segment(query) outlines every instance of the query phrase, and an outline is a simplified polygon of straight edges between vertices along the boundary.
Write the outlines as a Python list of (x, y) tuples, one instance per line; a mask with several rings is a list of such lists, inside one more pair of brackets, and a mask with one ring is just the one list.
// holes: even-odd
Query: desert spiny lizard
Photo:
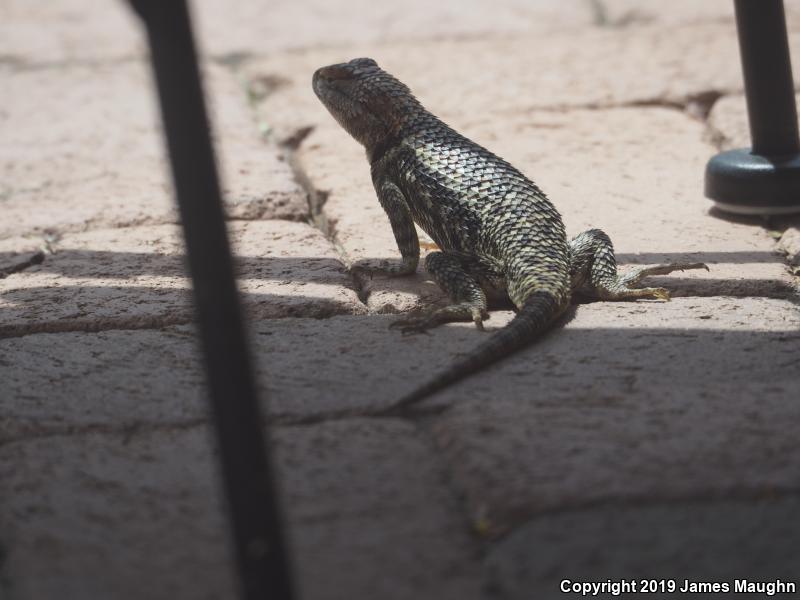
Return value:
[(382, 412), (399, 411), (526, 346), (548, 329), (566, 309), (575, 290), (601, 300), (670, 299), (664, 288), (634, 287), (643, 277), (687, 269), (708, 268), (702, 263), (661, 265), (637, 268), (622, 275), (618, 274), (612, 242), (604, 232), (593, 228), (568, 241), (560, 214), (539, 187), (504, 160), (458, 133), (425, 109), (406, 86), (367, 57), (318, 69), (312, 78), (315, 93), (341, 126), (365, 147), (378, 200), (388, 216), (403, 262), (380, 269), (395, 276), (415, 273), (421, 253), (415, 223), (434, 240), (439, 250), (426, 255), (425, 269), (454, 303), (419, 316), (407, 316), (392, 324), (406, 331), (421, 331), (449, 321), (472, 321), (480, 328), (487, 315), (487, 296), (505, 293), (518, 311), (514, 319), (440, 374)]

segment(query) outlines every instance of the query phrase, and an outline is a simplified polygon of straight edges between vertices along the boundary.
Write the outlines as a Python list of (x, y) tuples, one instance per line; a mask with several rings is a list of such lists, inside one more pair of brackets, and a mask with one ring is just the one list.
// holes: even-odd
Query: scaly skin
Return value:
[(585, 232), (568, 242), (561, 216), (543, 192), (513, 166), (450, 128), (422, 106), (405, 85), (381, 69), (372, 59), (362, 58), (316, 70), (312, 88), (331, 114), (366, 150), (376, 194), (388, 217), (402, 257), (401, 264), (380, 269), (394, 276), (415, 273), (421, 253), (415, 223), (435, 241), (439, 250), (426, 256), (426, 270), (451, 298), (453, 305), (423, 315), (406, 317), (393, 324), (407, 331), (421, 331), (448, 321), (471, 320), (480, 328), (487, 315), (487, 295), (505, 293), (517, 309), (516, 317), (505, 327), (486, 339), (470, 354), (383, 412), (398, 412), (453, 383), (505, 357), (541, 336), (567, 308), (573, 291), (608, 301), (641, 298), (669, 299), (668, 291), (660, 288), (632, 288), (642, 277), (685, 269), (708, 268), (701, 264), (658, 265), (618, 276), (613, 248), (607, 235), (598, 229)]

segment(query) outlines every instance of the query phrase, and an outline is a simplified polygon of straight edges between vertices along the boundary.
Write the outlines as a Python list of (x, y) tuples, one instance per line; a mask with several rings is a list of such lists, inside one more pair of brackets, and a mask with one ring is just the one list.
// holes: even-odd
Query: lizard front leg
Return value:
[(400, 328), (403, 333), (420, 332), (447, 322), (458, 321), (473, 321), (479, 329), (483, 329), (482, 321), (488, 317), (486, 295), (476, 278), (469, 273), (458, 256), (444, 252), (432, 252), (426, 256), (425, 263), (426, 269), (434, 280), (450, 297), (454, 304), (418, 315), (411, 315), (398, 319), (389, 326), (393, 328)]
[(374, 183), (379, 201), (387, 215), (402, 258), (400, 265), (392, 264), (388, 261), (382, 261), (378, 267), (368, 267), (364, 269), (369, 272), (382, 274), (390, 276), (403, 276), (415, 273), (418, 265), (420, 253), (420, 245), (412, 217), (406, 200), (402, 192), (396, 184), (386, 181)]
[(668, 274), (675, 271), (695, 269), (709, 269), (704, 263), (684, 263), (666, 264), (636, 268), (624, 274), (618, 274), (613, 246), (609, 237), (602, 230), (592, 229), (577, 235), (570, 243), (570, 270), (573, 291), (579, 290), (591, 296), (604, 300), (626, 300), (639, 298), (669, 300), (670, 296), (668, 290), (661, 288), (631, 288), (647, 276)]

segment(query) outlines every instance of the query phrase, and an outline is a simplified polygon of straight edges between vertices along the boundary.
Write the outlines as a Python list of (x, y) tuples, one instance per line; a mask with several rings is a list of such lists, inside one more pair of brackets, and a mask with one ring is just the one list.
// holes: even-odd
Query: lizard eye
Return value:
[(322, 68), (318, 72), (319, 76), (327, 80), (335, 81), (352, 79), (353, 75), (350, 71), (337, 65), (334, 65)]

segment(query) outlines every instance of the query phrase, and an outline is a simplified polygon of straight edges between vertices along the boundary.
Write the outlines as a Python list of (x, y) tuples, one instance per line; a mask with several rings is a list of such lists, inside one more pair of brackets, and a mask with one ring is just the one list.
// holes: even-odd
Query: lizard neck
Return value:
[(366, 151), (369, 162), (374, 165), (378, 162), (392, 149), (400, 145), (403, 140), (412, 137), (419, 131), (432, 126), (445, 126), (436, 116), (419, 106), (414, 110), (409, 110), (397, 121), (390, 134), (370, 145), (366, 146)]
[(377, 164), (388, 152), (399, 144), (402, 138), (400, 135), (392, 135), (386, 137), (370, 147), (366, 147), (367, 156), (368, 160), (371, 165)]

